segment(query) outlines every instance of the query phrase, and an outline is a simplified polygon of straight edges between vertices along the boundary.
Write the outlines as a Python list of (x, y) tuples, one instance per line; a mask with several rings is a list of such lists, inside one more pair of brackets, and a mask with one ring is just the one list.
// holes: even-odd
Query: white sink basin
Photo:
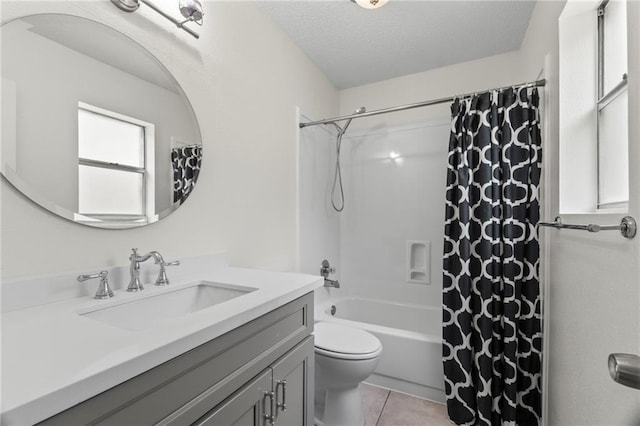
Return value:
[(223, 284), (205, 281), (201, 281), (185, 287), (147, 297), (137, 298), (120, 304), (82, 313), (79, 315), (98, 321), (129, 330), (140, 330), (153, 327), (157, 321), (167, 319), (180, 317), (224, 302), (257, 290), (256, 288), (235, 285)]

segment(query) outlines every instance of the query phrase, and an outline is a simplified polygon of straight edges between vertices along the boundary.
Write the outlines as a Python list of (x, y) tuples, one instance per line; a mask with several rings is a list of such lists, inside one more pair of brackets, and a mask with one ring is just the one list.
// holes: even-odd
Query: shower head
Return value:
[[(337, 128), (338, 132), (344, 134), (349, 126), (353, 118), (349, 118), (346, 122), (346, 124), (342, 127), (337, 124), (334, 122), (330, 123), (332, 124)], [(366, 112), (366, 107), (362, 106), (356, 109), (353, 114), (361, 114)]]
[[(361, 114), (365, 112), (366, 112), (366, 108), (363, 106), (359, 107), (354, 111), (354, 114)], [(346, 131), (352, 120), (350, 117), (342, 129), (342, 133), (346, 132)]]

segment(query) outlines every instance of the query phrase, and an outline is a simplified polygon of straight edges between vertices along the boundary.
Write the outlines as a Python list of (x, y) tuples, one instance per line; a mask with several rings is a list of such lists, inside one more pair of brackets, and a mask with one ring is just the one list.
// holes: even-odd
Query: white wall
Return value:
[[(520, 59), (518, 52), (511, 52), (455, 65), (347, 89), (340, 91), (340, 115), (352, 114), (357, 107), (365, 106), (368, 111), (433, 99), (446, 98), (452, 96), (521, 82)], [(450, 115), (450, 103), (443, 104), (354, 120), (349, 130), (368, 130), (390, 126), (441, 119)]]
[[(144, 5), (136, 13), (126, 14), (107, 1), (59, 2), (1, 2), (2, 22), (28, 14), (48, 12), (73, 14), (93, 19), (113, 27), (132, 37), (152, 52), (174, 75), (191, 101), (200, 124), (203, 139), (204, 163), (198, 186), (185, 205), (160, 223), (133, 230), (101, 230), (81, 226), (56, 217), (32, 204), (3, 180), (1, 186), (2, 276), (6, 278), (92, 269), (126, 264), (130, 249), (137, 246), (141, 251), (158, 250), (168, 259), (227, 250), (233, 264), (280, 270), (294, 270), (296, 259), (296, 105), (312, 116), (331, 116), (337, 113), (337, 92), (321, 73), (280, 30), (249, 2), (205, 2), (205, 26), (196, 28), (202, 36), (198, 41), (175, 27)], [(162, 8), (178, 13), (175, 1), (157, 1)]]

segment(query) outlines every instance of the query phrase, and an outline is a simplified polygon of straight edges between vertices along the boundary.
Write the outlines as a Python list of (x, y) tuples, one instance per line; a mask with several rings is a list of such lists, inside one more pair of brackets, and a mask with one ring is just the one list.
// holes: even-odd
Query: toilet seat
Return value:
[(318, 354), (338, 359), (353, 360), (359, 360), (370, 359), (378, 357), (382, 351), (382, 344), (375, 336), (363, 330), (353, 327), (325, 322), (317, 322), (315, 326), (314, 334), (315, 338), (315, 352)]

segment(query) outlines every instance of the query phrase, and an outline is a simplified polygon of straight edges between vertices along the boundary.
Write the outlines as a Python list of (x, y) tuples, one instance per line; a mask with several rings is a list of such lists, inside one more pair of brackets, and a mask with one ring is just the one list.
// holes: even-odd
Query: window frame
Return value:
[[(596, 118), (596, 158), (597, 162), (596, 167), (597, 177), (596, 210), (600, 212), (609, 212), (613, 210), (627, 210), (629, 205), (629, 197), (627, 193), (627, 200), (622, 200), (615, 202), (602, 203), (600, 195), (601, 169), (600, 163), (601, 159), (600, 155), (602, 143), (600, 136), (601, 122), (600, 116), (602, 111), (610, 104), (621, 95), (627, 91), (627, 73), (625, 72), (618, 83), (606, 93), (604, 89), (605, 81), (605, 25), (606, 7), (610, 2), (610, 0), (603, 0), (598, 6), (596, 10), (597, 18), (597, 50), (596, 54), (597, 62)], [(627, 116), (627, 125), (628, 123), (628, 114)]]
[(142, 214), (124, 214), (90, 213), (78, 212), (78, 217), (84, 217), (88, 221), (103, 220), (110, 221), (146, 223), (154, 217), (155, 213), (155, 126), (151, 123), (119, 113), (82, 102), (78, 102), (78, 114), (80, 110), (141, 127), (143, 132), (143, 167), (139, 167), (92, 159), (83, 158), (78, 155), (78, 167), (83, 166), (115, 170), (130, 173), (137, 173), (142, 175), (141, 201)]

